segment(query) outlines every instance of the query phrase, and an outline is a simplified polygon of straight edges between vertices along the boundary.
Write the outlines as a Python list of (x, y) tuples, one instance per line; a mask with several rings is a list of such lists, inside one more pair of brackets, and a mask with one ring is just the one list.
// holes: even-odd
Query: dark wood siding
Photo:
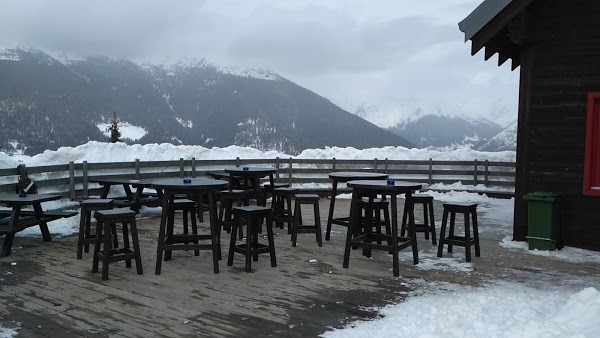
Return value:
[[(600, 91), (600, 1), (576, 0), (549, 0), (537, 2), (526, 12), (528, 37), (534, 52), (529, 93), (520, 93), (528, 96), (528, 130), (524, 133), (527, 153), (523, 157), (525, 170), (523, 179), (527, 191), (547, 191), (563, 195), (565, 235), (565, 245), (600, 250), (600, 198), (583, 196), (583, 167), (585, 151), (586, 107), (588, 92)], [(515, 224), (515, 233), (525, 234), (526, 224)], [(526, 218), (516, 214), (515, 222), (526, 222)], [(515, 212), (525, 212), (519, 208)]]

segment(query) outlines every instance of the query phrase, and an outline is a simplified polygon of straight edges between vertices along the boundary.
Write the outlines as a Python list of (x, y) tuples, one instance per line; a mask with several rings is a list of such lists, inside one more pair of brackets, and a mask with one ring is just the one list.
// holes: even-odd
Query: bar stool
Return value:
[[(425, 239), (429, 241), (429, 233), (431, 233), (432, 244), (437, 245), (433, 205), (433, 196), (425, 194), (413, 194), (412, 196), (413, 204), (421, 204), (423, 209), (423, 223), (415, 223), (414, 227), (416, 232), (425, 232)], [(403, 237), (405, 233), (407, 221), (407, 217), (408, 213), (406, 211), (407, 205), (405, 205), (405, 210), (403, 216), (401, 230), (401, 236)]]
[(297, 192), (298, 192), (298, 188), (275, 188), (272, 192), (272, 202), (273, 218), (276, 227), (283, 229), (283, 223), (287, 221), (288, 229), (288, 234), (292, 233), (293, 220), (292, 199)]
[[(381, 227), (385, 227), (385, 235), (391, 235), (391, 226), (389, 208), (389, 201), (379, 198), (375, 198), (371, 201), (367, 198), (361, 198), (360, 205), (361, 210), (364, 210), (364, 216), (362, 224), (365, 229), (365, 231), (368, 226), (371, 233), (375, 227), (376, 234), (382, 234)], [(381, 244), (380, 239), (376, 243)], [(381, 215), (383, 212), (383, 220)]]
[[(322, 233), (319, 209), (319, 203), (320, 197), (316, 194), (295, 194), (295, 199), (294, 220), (292, 230), (292, 246), (296, 248), (298, 233), (315, 233), (319, 248), (322, 247)], [(314, 213), (314, 224), (311, 225), (303, 224), (301, 218), (301, 204), (309, 204), (313, 205)]]
[[(480, 257), (480, 249), (476, 208), (478, 204), (460, 203), (455, 203), (451, 204), (447, 204), (443, 204), (443, 216), (438, 249), (437, 257), (442, 257), (444, 244), (448, 244), (448, 252), (451, 253), (453, 245), (465, 247), (466, 255), (466, 261), (471, 262), (471, 245), (475, 245), (475, 253), (476, 257)], [(455, 218), (457, 213), (463, 214), (464, 220), (464, 236), (458, 236), (454, 235), (455, 225)], [(449, 236), (445, 236), (448, 214), (450, 214), (450, 223)], [(469, 217), (472, 217), (473, 234), (473, 238), (471, 238)]]
[(270, 183), (266, 183), (262, 185), (263, 195), (263, 201), (265, 201), (265, 206), (267, 200), (270, 195), (272, 195), (272, 191), (277, 188), (289, 188), (291, 184), (287, 183), (274, 183), (272, 186)]
[[(97, 221), (92, 272), (94, 273), (98, 272), (99, 261), (102, 260), (102, 279), (107, 281), (109, 263), (112, 262), (125, 260), (127, 269), (131, 267), (131, 259), (135, 259), (136, 264), (137, 274), (143, 274), (142, 265), (135, 218), (136, 212), (126, 208), (121, 208), (117, 209), (105, 210), (96, 211), (95, 216)], [(111, 236), (106, 236), (119, 221), (122, 225), (123, 237), (123, 248), (111, 248)], [(130, 248), (129, 237), (129, 226), (131, 229), (131, 238), (133, 246)]]
[[(77, 252), (77, 259), (82, 259), (82, 252), (89, 252), (89, 246), (95, 244), (95, 234), (91, 234), (91, 227), (92, 211), (112, 209), (114, 203), (113, 199), (87, 199), (80, 202), (80, 218), (78, 239)], [(113, 242), (113, 246), (118, 248), (118, 240), (115, 228), (114, 226), (112, 230)]]
[[(271, 267), (277, 267), (276, 261), (273, 232), (273, 214), (271, 208), (253, 205), (251, 206), (234, 207), (233, 211), (236, 221), (233, 226), (230, 243), (228, 260), (227, 265), (232, 267), (233, 263), (234, 253), (237, 252), (245, 255), (245, 272), (251, 272), (251, 256), (254, 261), (258, 261), (258, 254), (265, 253), (270, 253)], [(246, 220), (247, 229), (246, 244), (236, 245), (236, 236), (238, 232), (238, 228), (243, 226), (242, 220)], [(267, 218), (266, 225), (268, 245), (265, 245), (258, 242), (258, 228), (260, 227), (263, 218)]]
[[(182, 211), (183, 232), (184, 236), (189, 234), (189, 224), (191, 220), (191, 228), (193, 236), (198, 234), (197, 228), (196, 213), (196, 202), (193, 200), (181, 198), (173, 200), (173, 212)], [(165, 261), (171, 259), (171, 251), (165, 252)], [(194, 250), (195, 256), (199, 256), (199, 250)], [(198, 244), (198, 240), (194, 239), (194, 244)], [(174, 229), (171, 228), (171, 236)]]
[[(245, 190), (237, 189), (232, 190), (224, 190), (219, 193), (219, 222), (220, 226), (219, 233), (224, 228), (230, 234), (232, 226), (235, 222), (232, 211), (233, 203), (236, 202), (238, 207), (245, 205), (249, 205), (249, 199), (250, 195), (249, 191)], [(242, 237), (243, 235), (241, 227), (239, 236)]]

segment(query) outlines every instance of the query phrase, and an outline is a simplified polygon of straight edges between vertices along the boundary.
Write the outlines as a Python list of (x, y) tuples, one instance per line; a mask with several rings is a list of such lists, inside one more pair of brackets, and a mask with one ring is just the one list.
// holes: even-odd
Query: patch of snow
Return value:
[[(148, 133), (143, 127), (135, 126), (127, 122), (119, 121), (118, 128), (121, 133), (121, 137), (124, 139), (128, 139), (133, 141), (137, 141)], [(95, 126), (108, 138), (110, 136), (110, 132), (108, 128), (112, 125), (108, 123), (99, 123)]]
[(189, 128), (193, 128), (193, 122), (188, 120), (187, 121), (182, 119), (178, 117), (176, 117), (176, 120), (183, 126)]

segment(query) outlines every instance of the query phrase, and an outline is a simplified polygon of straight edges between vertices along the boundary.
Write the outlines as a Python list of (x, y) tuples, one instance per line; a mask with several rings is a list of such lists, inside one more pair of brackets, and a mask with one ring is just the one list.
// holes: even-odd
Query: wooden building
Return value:
[(530, 192), (542, 191), (561, 194), (564, 232), (563, 237), (565, 245), (600, 251), (600, 93), (600, 4), (599, 0), (486, 0), (458, 25), (465, 34), (465, 41), (472, 40), (472, 56), (482, 49), (486, 60), (498, 53), (498, 65), (510, 60), (513, 71), (520, 66), (517, 149), (517, 164), (515, 196), (514, 240), (525, 240), (527, 233), (527, 201), (522, 197)]

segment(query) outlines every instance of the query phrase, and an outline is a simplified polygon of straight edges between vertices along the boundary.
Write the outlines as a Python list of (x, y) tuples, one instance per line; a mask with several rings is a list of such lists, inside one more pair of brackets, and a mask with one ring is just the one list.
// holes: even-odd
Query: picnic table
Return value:
[[(47, 194), (28, 194), (24, 196), (12, 193), (0, 193), (0, 204), (8, 206), (12, 210), (6, 210), (0, 211), (0, 234), (5, 236), (1, 251), (0, 252), (0, 257), (4, 257), (10, 255), (13, 242), (16, 233), (32, 226), (39, 226), (44, 241), (48, 242), (52, 240), (46, 223), (61, 218), (74, 216), (78, 212), (68, 211), (43, 211), (41, 204), (44, 202), (57, 200), (63, 197), (61, 195)], [(24, 209), (24, 207), (32, 206), (33, 210)]]
[[(145, 189), (153, 189), (152, 184), (153, 180), (143, 179), (140, 180), (120, 177), (110, 177), (106, 178), (90, 178), (90, 182), (99, 184), (103, 187), (100, 198), (104, 199), (108, 198), (109, 193), (112, 186), (122, 186), (125, 192), (125, 196), (114, 198), (116, 206), (127, 206), (136, 211), (139, 211), (142, 205), (147, 206), (156, 207), (161, 205), (162, 191), (158, 190), (154, 192), (144, 192)], [(135, 192), (131, 191), (134, 187)]]

